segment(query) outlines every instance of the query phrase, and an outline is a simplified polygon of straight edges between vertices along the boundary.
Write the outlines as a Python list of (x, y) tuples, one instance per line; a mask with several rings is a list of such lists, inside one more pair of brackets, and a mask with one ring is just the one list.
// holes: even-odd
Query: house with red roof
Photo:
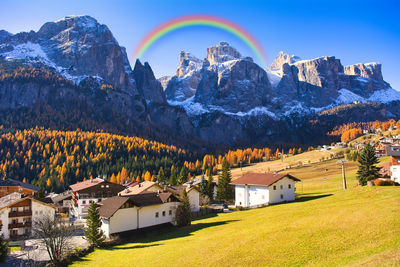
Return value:
[(235, 205), (242, 207), (253, 207), (284, 202), (295, 201), (295, 183), (301, 180), (287, 173), (248, 173), (230, 183), (235, 187)]

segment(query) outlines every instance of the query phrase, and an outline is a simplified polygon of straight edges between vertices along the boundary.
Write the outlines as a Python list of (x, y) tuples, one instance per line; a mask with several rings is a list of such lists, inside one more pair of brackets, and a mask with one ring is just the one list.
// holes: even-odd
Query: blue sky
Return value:
[[(329, 55), (333, 55), (340, 59), (343, 65), (368, 62), (379, 62), (383, 64), (384, 79), (390, 83), (393, 88), (400, 90), (400, 24), (398, 20), (400, 9), (400, 1), (321, 1), (216, 1), (203, 0), (169, 1), (144, 0), (128, 1), (119, 0), (113, 1), (88, 1), (80, 0), (50, 1), (40, 0), (36, 1), (2, 0), (0, 4), (0, 28), (15, 33), (22, 31), (37, 30), (47, 21), (53, 21), (68, 15), (76, 15), (85, 14), (95, 17), (99, 22), (107, 25), (121, 45), (126, 47), (129, 55), (144, 36), (155, 27), (166, 21), (183, 15), (202, 14), (214, 15), (230, 20), (246, 29), (260, 42), (268, 56), (269, 65), (280, 50), (306, 59)], [(236, 37), (221, 30), (207, 27), (191, 27), (178, 30), (163, 37), (150, 47), (141, 60), (149, 62), (157, 77), (174, 74), (178, 63), (178, 53), (183, 50), (190, 52), (200, 58), (205, 58), (206, 48), (223, 40), (228, 42), (239, 50), (243, 55), (255, 57), (250, 49)]]

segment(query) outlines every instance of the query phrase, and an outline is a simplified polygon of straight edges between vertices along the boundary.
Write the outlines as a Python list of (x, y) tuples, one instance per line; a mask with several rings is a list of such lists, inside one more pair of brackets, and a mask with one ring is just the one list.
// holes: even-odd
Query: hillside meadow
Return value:
[(304, 167), (290, 170), (290, 173), (303, 179), (303, 183), (298, 183), (296, 189), (298, 194), (295, 202), (244, 211), (220, 214), (193, 221), (192, 226), (181, 229), (170, 228), (161, 233), (129, 240), (122, 245), (106, 249), (98, 249), (72, 265), (75, 266), (238, 266), (362, 266), (400, 266), (400, 187), (360, 187), (356, 185), (355, 174), (357, 167), (354, 163), (346, 163), (349, 189), (345, 191), (340, 189), (341, 183), (340, 169), (336, 160), (326, 162), (315, 164), (311, 167)]

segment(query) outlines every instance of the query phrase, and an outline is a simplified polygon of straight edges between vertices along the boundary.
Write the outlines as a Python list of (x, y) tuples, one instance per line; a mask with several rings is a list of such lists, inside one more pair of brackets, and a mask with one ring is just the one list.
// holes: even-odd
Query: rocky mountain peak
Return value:
[(211, 65), (216, 64), (222, 63), (227, 61), (241, 59), (242, 57), (240, 53), (234, 48), (230, 46), (227, 42), (220, 42), (215, 46), (207, 48), (207, 56), (206, 58)]
[(189, 53), (182, 51), (179, 55), (179, 65), (176, 74), (177, 77), (183, 77), (189, 74), (194, 71), (201, 69), (202, 65), (202, 61), (194, 56), (190, 53)]
[(300, 60), (301, 60), (300, 57), (293, 55), (291, 55), (284, 53), (282, 50), (277, 56), (273, 62), (270, 66), (268, 70), (269, 71), (277, 75), (282, 76), (283, 74), (282, 70), (282, 66), (286, 63), (288, 64), (292, 64)]
[(383, 78), (381, 69), (381, 65), (380, 63), (372, 62), (373, 63), (369, 63), (363, 64), (362, 63), (346, 66), (344, 68), (344, 73), (347, 75), (354, 75), (372, 79), (379, 81), (383, 81)]
[(8, 36), (12, 36), (13, 35), (9, 32), (4, 30), (0, 30), (0, 42), (4, 39), (8, 37)]
[(166, 100), (164, 92), (160, 82), (156, 79), (152, 70), (152, 69), (148, 63), (149, 62), (145, 62), (144, 65), (137, 59), (134, 67), (133, 74), (136, 84), (137, 89), (147, 102), (160, 103), (166, 103)]

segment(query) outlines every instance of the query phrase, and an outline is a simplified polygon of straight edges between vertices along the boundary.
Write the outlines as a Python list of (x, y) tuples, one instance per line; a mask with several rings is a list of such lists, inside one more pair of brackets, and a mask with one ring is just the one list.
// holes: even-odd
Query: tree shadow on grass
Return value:
[(313, 200), (322, 198), (331, 196), (334, 194), (321, 194), (319, 195), (314, 195), (300, 196), (297, 198), (296, 198), (295, 202), (304, 202)]
[(123, 247), (117, 246), (105, 248), (107, 250), (127, 250), (143, 248), (152, 247), (162, 245), (160, 244), (150, 244), (148, 245), (135, 245)]
[[(120, 234), (121, 244), (132, 243), (150, 243), (162, 241), (189, 236), (191, 236), (193, 232), (201, 230), (206, 228), (219, 226), (238, 221), (239, 220), (224, 220), (226, 221), (221, 221), (206, 223), (193, 223), (192, 225), (184, 227), (177, 227), (170, 224), (161, 225), (156, 227), (150, 227), (146, 229), (141, 229)], [(113, 249), (114, 247), (108, 248)], [(213, 215), (209, 217), (214, 217)], [(155, 245), (160, 245), (159, 243)]]

